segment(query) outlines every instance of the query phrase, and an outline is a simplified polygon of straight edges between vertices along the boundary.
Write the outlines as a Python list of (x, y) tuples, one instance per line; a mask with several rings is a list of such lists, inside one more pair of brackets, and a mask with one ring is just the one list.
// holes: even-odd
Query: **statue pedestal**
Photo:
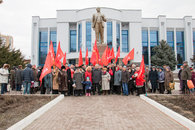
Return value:
[(102, 56), (102, 55), (104, 52), (107, 46), (107, 44), (97, 44), (97, 49), (99, 50), (99, 54), (101, 58)]

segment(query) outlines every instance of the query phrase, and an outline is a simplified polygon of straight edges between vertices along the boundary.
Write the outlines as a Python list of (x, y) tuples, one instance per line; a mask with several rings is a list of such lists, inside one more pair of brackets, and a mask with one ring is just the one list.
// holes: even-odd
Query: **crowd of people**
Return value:
[[(137, 95), (148, 93), (156, 93), (165, 94), (163, 93), (171, 94), (171, 90), (173, 89), (170, 84), (174, 84), (174, 77), (172, 72), (169, 66), (165, 65), (162, 67), (156, 67), (154, 66), (150, 69), (147, 65), (145, 68), (145, 72), (143, 78), (146, 80), (144, 81), (137, 78), (140, 71), (139, 65), (133, 64), (125, 66), (118, 65), (114, 64), (110, 64), (107, 66), (100, 66), (97, 64), (94, 66), (88, 66), (84, 65), (80, 66), (71, 64), (72, 65), (66, 64), (60, 68), (60, 69), (54, 66), (51, 73), (47, 74), (40, 84), (39, 78), (41, 74), (43, 67), (37, 67), (34, 65), (28, 64), (24, 70), (21, 65), (11, 68), (10, 73), (9, 72), (9, 64), (5, 64), (0, 70), (0, 74), (1, 94), (7, 93), (7, 86), (9, 82), (12, 91), (18, 91), (24, 94), (32, 94), (36, 93), (47, 94), (63, 94), (66, 96), (74, 95), (75, 96), (81, 96), (85, 95), (88, 96), (99, 94), (97, 95), (102, 95), (115, 94), (128, 96), (129, 95)], [(189, 90), (187, 85), (187, 80), (192, 80), (195, 84), (195, 72), (188, 67), (188, 63), (185, 61), (178, 74), (180, 81), (180, 85), (182, 93), (184, 93)], [(194, 90), (190, 90), (192, 92)]]

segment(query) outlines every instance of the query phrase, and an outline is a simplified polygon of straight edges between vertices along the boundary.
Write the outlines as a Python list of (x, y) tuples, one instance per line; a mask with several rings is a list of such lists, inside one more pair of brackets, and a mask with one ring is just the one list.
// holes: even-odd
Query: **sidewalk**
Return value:
[(110, 130), (131, 129), (145, 129), (143, 130), (150, 129), (148, 130), (156, 129), (161, 130), (159, 129), (165, 130), (163, 129), (172, 130), (180, 130), (187, 129), (166, 115), (162, 113), (157, 109), (147, 103), (138, 97), (134, 96), (124, 96), (110, 95), (108, 96), (102, 96), (80, 97), (66, 97), (52, 108), (41, 116), (41, 117), (36, 120), (26, 128), (26, 130), (33, 129), (49, 130), (53, 130), (84, 129), (82, 130), (91, 129), (112, 129)]

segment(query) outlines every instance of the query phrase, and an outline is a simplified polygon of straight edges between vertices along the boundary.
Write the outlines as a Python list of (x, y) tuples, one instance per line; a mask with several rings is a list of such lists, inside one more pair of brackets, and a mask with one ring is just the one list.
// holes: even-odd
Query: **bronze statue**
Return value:
[(93, 28), (95, 32), (96, 38), (97, 43), (101, 43), (99, 41), (99, 34), (100, 36), (101, 41), (102, 45), (104, 42), (104, 22), (106, 22), (105, 16), (102, 14), (101, 14), (99, 6), (97, 9), (96, 7), (97, 13), (93, 15), (92, 22), (92, 28)]

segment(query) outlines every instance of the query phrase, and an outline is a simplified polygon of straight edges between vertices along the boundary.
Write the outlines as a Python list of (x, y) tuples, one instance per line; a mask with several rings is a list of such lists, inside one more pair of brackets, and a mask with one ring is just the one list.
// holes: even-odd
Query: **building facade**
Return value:
[[(178, 68), (185, 60), (192, 64), (190, 59), (195, 53), (195, 19), (192, 18), (192, 16), (186, 16), (182, 18), (168, 18), (164, 15), (160, 15), (156, 18), (142, 18), (142, 10), (137, 10), (115, 9), (102, 7), (101, 11), (105, 16), (107, 20), (104, 27), (104, 39), (105, 43), (107, 43), (109, 47), (113, 47), (116, 55), (117, 50), (119, 46), (121, 50), (120, 61), (126, 56), (131, 49), (135, 48), (135, 59), (131, 62), (140, 62), (144, 54), (145, 64), (151, 65), (151, 57), (154, 53), (152, 52), (152, 48), (158, 45), (160, 40), (165, 40), (173, 49), (175, 53), (178, 64)], [(38, 16), (32, 16), (32, 47), (31, 45), (32, 52), (32, 64), (40, 65), (44, 64), (49, 47), (50, 41), (52, 41), (54, 45), (54, 50), (56, 53), (57, 44), (60, 40), (62, 50), (67, 53), (67, 59), (68, 63), (73, 64), (77, 63), (79, 54), (80, 47), (82, 50), (84, 59), (87, 47), (89, 51), (89, 58), (90, 58), (95, 39), (95, 32), (91, 26), (92, 15), (96, 12), (96, 8), (85, 8), (87, 9), (75, 10), (57, 10), (57, 18), (41, 18)]]
[(13, 49), (13, 37), (8, 35), (4, 35), (0, 34), (0, 38), (2, 42), (3, 45), (10, 48), (11, 49)]

